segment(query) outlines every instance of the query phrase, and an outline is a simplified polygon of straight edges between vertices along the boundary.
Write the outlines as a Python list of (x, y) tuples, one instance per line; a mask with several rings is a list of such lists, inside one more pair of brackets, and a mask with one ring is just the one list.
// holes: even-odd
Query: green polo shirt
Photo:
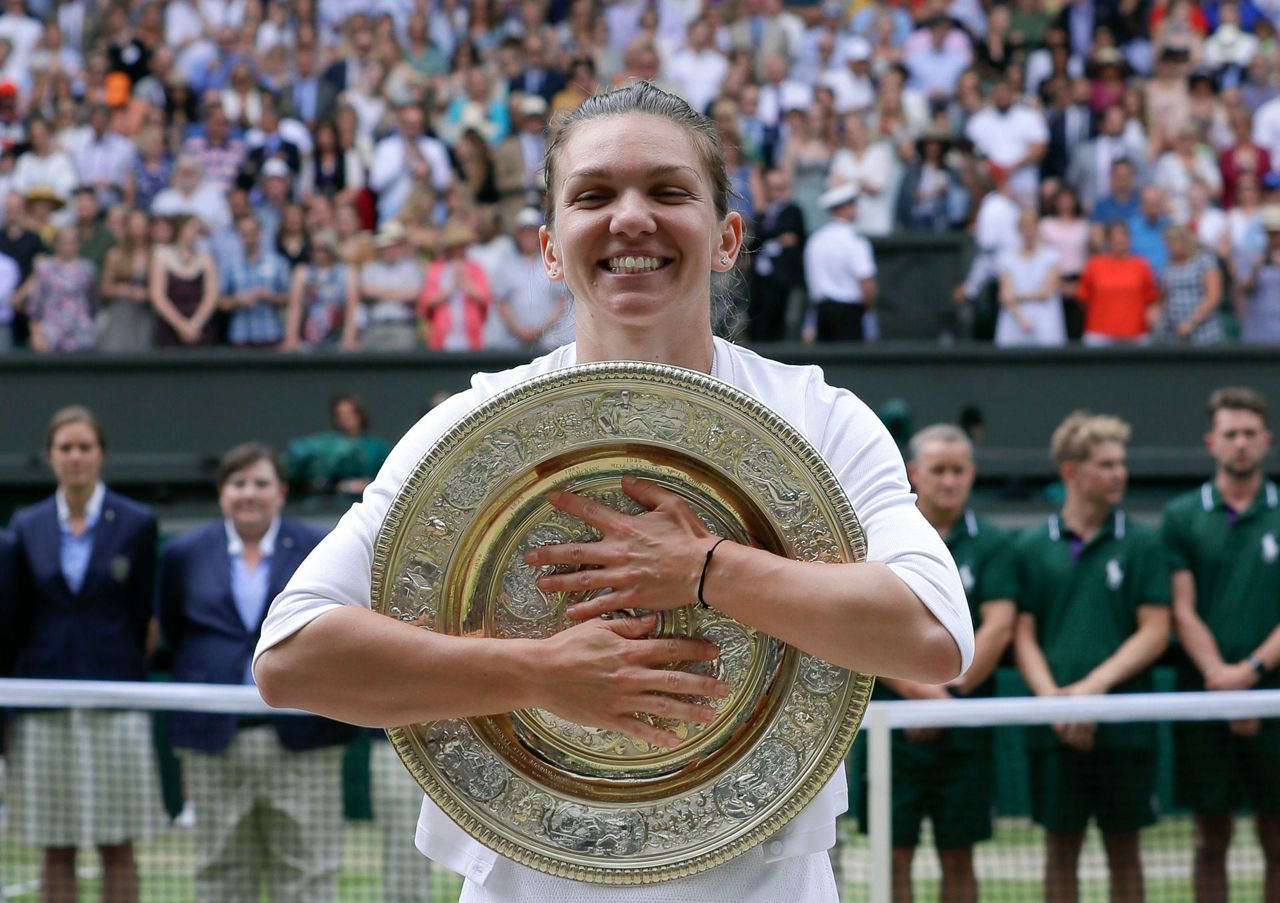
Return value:
[[(1214, 637), (1224, 660), (1230, 664), (1248, 658), (1280, 623), (1280, 494), (1275, 483), (1266, 482), (1244, 512), (1232, 513), (1211, 481), (1173, 501), (1165, 509), (1162, 527), (1163, 541), (1172, 569), (1190, 571), (1196, 588), (1196, 611)], [(1190, 662), (1179, 671), (1179, 685), (1188, 689), (1203, 689), (1203, 678)], [(1280, 670), (1273, 670), (1259, 681), (1258, 688), (1280, 688)]]
[[(1035, 617), (1037, 639), (1055, 682), (1062, 687), (1080, 680), (1109, 657), (1136, 631), (1139, 605), (1170, 605), (1171, 589), (1168, 567), (1156, 531), (1130, 521), (1122, 510), (1116, 510), (1089, 541), (1083, 544), (1066, 529), (1058, 515), (1051, 516), (1044, 525), (1028, 529), (1016, 540), (1020, 609)], [(1095, 738), (1098, 746), (1146, 746), (1154, 738), (1148, 726), (1100, 724)], [(1153, 688), (1149, 668), (1112, 689), (1112, 693), (1147, 692)], [(1048, 727), (1030, 731), (1032, 745), (1048, 745), (1055, 742)]]
[[(968, 508), (944, 540), (954, 559), (962, 581), (975, 631), (981, 624), (981, 607), (984, 603), (1000, 600), (1015, 600), (1017, 596), (1016, 565), (1010, 535), (987, 519), (979, 517)], [(940, 742), (951, 748), (969, 745), (969, 741), (982, 742), (981, 732), (972, 730), (954, 731), (948, 731)], [(973, 697), (995, 696), (995, 672), (969, 695)], [(875, 698), (889, 700), (900, 697), (881, 682), (876, 684)]]

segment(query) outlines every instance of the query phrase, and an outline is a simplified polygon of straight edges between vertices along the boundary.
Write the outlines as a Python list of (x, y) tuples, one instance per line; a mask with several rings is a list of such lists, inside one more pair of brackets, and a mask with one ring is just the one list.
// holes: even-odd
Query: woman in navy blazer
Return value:
[[(75, 405), (56, 412), (46, 429), (44, 450), (59, 485), (54, 496), (16, 513), (12, 520), (15, 591), (5, 627), (12, 630), (13, 670), (15, 677), (125, 681), (145, 679), (153, 608), (157, 534), (156, 520), (151, 510), (107, 489), (99, 479), (107, 445), (100, 424), (88, 409)], [(75, 899), (77, 847), (94, 844), (102, 857), (102, 899), (125, 902), (137, 899), (138, 879), (132, 841), (149, 837), (161, 823), (159, 788), (148, 715), (138, 711), (76, 710), (26, 710), (15, 717), (12, 729), (10, 794), (17, 826), (26, 843), (43, 848), (42, 889), (43, 899)]]
[[(170, 742), (178, 749), (195, 818), (197, 901), (257, 900), (264, 880), (274, 901), (326, 901), (335, 899), (341, 860), (342, 822), (341, 764), (345, 743), (357, 734), (353, 727), (313, 716), (253, 716), (174, 712), (168, 722)], [(225, 453), (217, 471), (218, 498), (223, 517), (171, 540), (163, 552), (160, 586), (160, 629), (173, 653), (174, 681), (252, 685), (250, 663), (269, 605), (324, 534), (308, 525), (280, 516), (287, 488), (276, 452), (260, 443), (246, 443)]]

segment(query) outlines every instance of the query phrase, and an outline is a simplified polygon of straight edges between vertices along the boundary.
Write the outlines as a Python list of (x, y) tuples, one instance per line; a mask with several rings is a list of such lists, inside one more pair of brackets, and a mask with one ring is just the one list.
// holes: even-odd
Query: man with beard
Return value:
[[(1267, 426), (1268, 400), (1250, 388), (1231, 387), (1213, 391), (1208, 402), (1209, 431), (1204, 440), (1217, 465), (1214, 479), (1171, 502), (1164, 512), (1163, 533), (1173, 572), (1174, 626), (1185, 655), (1178, 670), (1178, 689), (1215, 691), (1280, 688), (1280, 496), (1276, 484), (1263, 478), (1262, 463), (1272, 440)], [(1195, 898), (1199, 901), (1227, 899), (1226, 856), (1232, 833), (1234, 815), (1242, 801), (1250, 803), (1266, 863), (1264, 899), (1280, 898), (1280, 731), (1276, 719), (1179, 723), (1175, 727), (1178, 802), (1194, 810), (1196, 829), (1194, 869)]]

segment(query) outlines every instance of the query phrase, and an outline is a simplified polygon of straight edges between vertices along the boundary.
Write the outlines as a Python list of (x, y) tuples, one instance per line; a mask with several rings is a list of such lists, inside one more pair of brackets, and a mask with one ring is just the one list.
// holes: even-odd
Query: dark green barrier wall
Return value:
[[(106, 477), (119, 485), (207, 481), (218, 453), (251, 437), (277, 444), (326, 427), (328, 397), (350, 389), (368, 400), (376, 432), (394, 441), (426, 410), (435, 392), (465, 389), (474, 370), (501, 370), (519, 359), (496, 354), (310, 355), (193, 351), (122, 357), (0, 355), (0, 492), (45, 484), (49, 481), (38, 455), (44, 423), (55, 408), (72, 403), (90, 404), (104, 420), (112, 448)], [(1280, 405), (1280, 350), (1228, 347), (1218, 350), (1184, 349), (1001, 351), (989, 348), (888, 344), (854, 349), (772, 346), (765, 353), (785, 361), (820, 363), (830, 382), (851, 389), (876, 409), (892, 398), (908, 402), (915, 427), (955, 418), (964, 405), (979, 405), (986, 419), (987, 434), (978, 454), (985, 477), (1021, 475), (1039, 479), (1050, 477), (1046, 448), (1052, 428), (1071, 410), (1082, 407), (1119, 414), (1133, 422), (1131, 467), (1135, 479), (1189, 479), (1205, 472), (1210, 464), (1202, 448), (1204, 398), (1213, 387), (1231, 383), (1253, 384)]]

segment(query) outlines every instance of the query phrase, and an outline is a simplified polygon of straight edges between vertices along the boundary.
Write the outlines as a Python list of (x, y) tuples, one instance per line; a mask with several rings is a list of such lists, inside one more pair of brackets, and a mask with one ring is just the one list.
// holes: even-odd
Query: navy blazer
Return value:
[(0, 678), (11, 676), (13, 663), (16, 652), (17, 620), (18, 610), (16, 584), (16, 542), (11, 532), (0, 527)]
[(16, 513), (10, 523), (15, 540), (14, 648), (14, 675), (20, 677), (138, 681), (147, 679), (145, 643), (154, 607), (157, 525), (151, 509), (107, 489), (94, 536), (90, 559), (81, 591), (73, 594), (60, 569), (60, 533), (54, 496)]
[[(173, 653), (172, 679), (177, 682), (241, 684), (261, 632), (262, 622), (247, 630), (236, 607), (231, 585), (231, 567), (224, 521), (220, 519), (169, 541), (164, 551), (161, 566), (159, 615), (162, 632)], [(172, 712), (167, 722), (171, 745), (213, 753), (223, 752), (231, 742), (240, 720), (236, 714)], [(281, 592), (300, 564), (325, 534), (301, 522), (282, 518), (275, 545), (262, 612), (264, 620), (271, 601)], [(282, 715), (271, 718), (281, 742), (288, 750), (299, 751), (347, 742), (357, 734), (355, 727), (313, 716)]]

